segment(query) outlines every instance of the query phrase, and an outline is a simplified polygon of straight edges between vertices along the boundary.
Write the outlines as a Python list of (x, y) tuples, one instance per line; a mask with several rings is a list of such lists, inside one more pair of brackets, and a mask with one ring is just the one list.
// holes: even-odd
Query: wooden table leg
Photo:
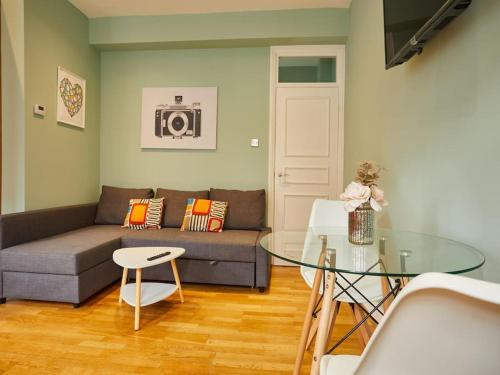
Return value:
[[(296, 360), (293, 375), (299, 375), (306, 347), (308, 337), (311, 326), (312, 318), (313, 311), (316, 304), (323, 275), (323, 269), (316, 269), (316, 271), (307, 309), (297, 352)], [(320, 267), (324, 265), (326, 255), (323, 251), (320, 256), (318, 264)]]
[(179, 277), (175, 259), (174, 258), (171, 262), (174, 278), (177, 286), (181, 302), (182, 303), (184, 303), (184, 299), (181, 287), (180, 279)]
[(326, 271), (326, 282), (325, 289), (323, 292), (323, 298), (320, 318), (315, 345), (310, 375), (319, 375), (321, 357), (325, 354), (326, 347), (329, 331), (330, 312), (332, 307), (336, 276), (334, 272)]
[(122, 292), (123, 288), (126, 284), (128, 275), (128, 268), (124, 268), (123, 270), (121, 286), (119, 296), (119, 302), (121, 305), (122, 301)]
[(136, 268), (136, 287), (135, 308), (135, 321), (134, 328), (136, 331), (140, 329), (140, 317), (141, 295), (141, 287), (142, 269), (138, 268), (137, 270)]

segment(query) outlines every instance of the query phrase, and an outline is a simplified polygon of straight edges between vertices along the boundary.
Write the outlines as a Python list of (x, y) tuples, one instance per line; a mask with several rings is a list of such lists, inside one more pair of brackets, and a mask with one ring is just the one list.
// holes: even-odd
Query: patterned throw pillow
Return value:
[(160, 229), (161, 227), (162, 214), (164, 205), (163, 204), (164, 198), (157, 198), (153, 199), (130, 199), (128, 211), (124, 223), (123, 227), (127, 227), (134, 230), (151, 229)]
[(227, 206), (227, 202), (216, 201), (203, 199), (188, 198), (185, 215), (181, 229), (181, 231), (190, 231), (213, 232), (222, 232)]

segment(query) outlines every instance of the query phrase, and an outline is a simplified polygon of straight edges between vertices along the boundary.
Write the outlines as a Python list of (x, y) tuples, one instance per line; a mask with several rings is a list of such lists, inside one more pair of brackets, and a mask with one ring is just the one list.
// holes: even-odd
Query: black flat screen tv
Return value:
[(396, 66), (405, 62), (417, 53), (421, 53), (424, 45), (431, 37), (445, 27), (456, 17), (468, 7), (472, 0), (384, 0), (383, 5), (384, 17), (385, 49), (386, 69)]

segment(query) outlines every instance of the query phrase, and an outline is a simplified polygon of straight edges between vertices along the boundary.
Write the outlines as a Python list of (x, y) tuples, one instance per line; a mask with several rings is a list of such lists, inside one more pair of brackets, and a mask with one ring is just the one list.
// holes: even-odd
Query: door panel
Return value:
[[(329, 153), (329, 139), (330, 97), (284, 97), (285, 104), (283, 109), (285, 118), (283, 124), (285, 128), (285, 156), (290, 157), (294, 156), (311, 157), (328, 157)], [(304, 142), (304, 135), (307, 135), (307, 142)]]
[(293, 194), (285, 193), (283, 197), (283, 226), (282, 230), (293, 231), (303, 231), (308, 225), (309, 215), (304, 215), (304, 212), (310, 212), (313, 203), (315, 199), (328, 199), (328, 195), (315, 194)]
[[(274, 200), (275, 204), (274, 231), (302, 231), (307, 229), (311, 208), (315, 199), (336, 199), (340, 192), (337, 191), (338, 181), (337, 159), (339, 128), (338, 118), (339, 110), (338, 87), (301, 87), (277, 87), (276, 92), (276, 108), (275, 169)], [(286, 251), (302, 251), (302, 247), (294, 250), (287, 247)], [(279, 260), (274, 264), (285, 264)]]

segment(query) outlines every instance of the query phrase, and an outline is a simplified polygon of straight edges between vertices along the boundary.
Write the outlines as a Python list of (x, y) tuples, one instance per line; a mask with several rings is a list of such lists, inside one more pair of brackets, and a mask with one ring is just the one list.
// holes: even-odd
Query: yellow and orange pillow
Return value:
[(164, 207), (164, 198), (155, 198), (153, 199), (131, 199), (129, 202), (129, 206), (123, 227), (127, 227), (134, 230), (151, 229), (160, 229), (161, 225), (162, 215)]
[(219, 232), (222, 232), (228, 203), (224, 202), (205, 199), (188, 198), (187, 203), (186, 210), (181, 229), (181, 231)]

